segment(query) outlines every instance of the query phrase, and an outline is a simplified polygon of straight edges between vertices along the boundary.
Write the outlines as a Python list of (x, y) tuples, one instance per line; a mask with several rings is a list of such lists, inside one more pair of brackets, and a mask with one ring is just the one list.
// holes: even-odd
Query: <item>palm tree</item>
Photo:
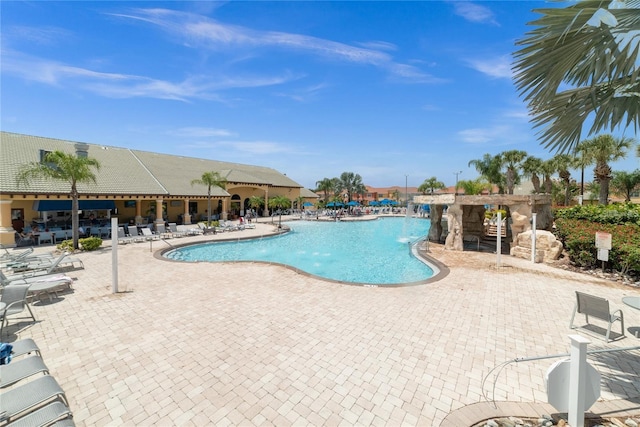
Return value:
[(316, 188), (315, 192), (323, 192), (324, 196), (324, 201), (327, 202), (329, 193), (334, 193), (336, 189), (336, 178), (324, 178), (316, 183)]
[(539, 175), (544, 173), (543, 168), (543, 162), (540, 158), (532, 156), (528, 156), (522, 163), (522, 169), (524, 177), (530, 177), (532, 184), (534, 188), (534, 193), (539, 194), (541, 189), (541, 183)]
[(303, 206), (304, 201), (305, 203), (305, 198), (302, 196), (300, 196), (295, 199), (297, 207), (297, 209), (302, 210)]
[(343, 172), (340, 177), (338, 183), (337, 190), (341, 192), (344, 191), (347, 195), (347, 202), (351, 202), (353, 194), (364, 186), (361, 175), (351, 172)]
[(512, 195), (514, 191), (514, 187), (520, 180), (518, 172), (521, 167), (521, 164), (527, 156), (527, 152), (520, 150), (510, 150), (499, 154), (502, 160), (502, 164), (507, 167), (506, 174), (506, 183), (508, 194)]
[(468, 166), (474, 166), (479, 174), (485, 178), (489, 183), (497, 186), (500, 194), (504, 194), (505, 190), (505, 180), (501, 170), (503, 162), (500, 155), (493, 156), (488, 153), (484, 155), (482, 159), (471, 160), (468, 164)]
[(279, 213), (279, 219), (278, 228), (281, 228), (281, 223), (282, 209), (288, 209), (291, 205), (291, 201), (287, 197), (280, 195), (271, 198), (268, 202), (269, 207), (273, 210), (277, 209)]
[(27, 186), (31, 180), (40, 178), (61, 181), (65, 181), (70, 184), (70, 195), (72, 199), (72, 226), (73, 248), (78, 250), (79, 226), (79, 220), (78, 216), (79, 206), (79, 192), (77, 186), (80, 183), (96, 183), (96, 177), (92, 169), (100, 170), (100, 164), (97, 159), (65, 153), (61, 151), (54, 151), (47, 154), (44, 158), (42, 163), (38, 162), (32, 162), (25, 165), (19, 170), (17, 177), (18, 184), (23, 183)]
[(630, 202), (631, 198), (631, 193), (640, 186), (640, 169), (637, 169), (632, 172), (620, 171), (612, 172), (611, 188), (616, 195), (620, 195), (625, 197), (625, 202)]
[(544, 178), (544, 193), (550, 195), (552, 194), (553, 186), (552, 176), (556, 171), (556, 167), (555, 162), (552, 157), (552, 159), (548, 159), (542, 162), (541, 169), (541, 173)]
[(251, 208), (256, 210), (256, 213), (263, 205), (264, 207), (264, 200), (262, 197), (258, 196), (251, 196), (248, 203)]
[(523, 47), (515, 53), (514, 73), (516, 86), (523, 96), (532, 114), (534, 126), (541, 129), (540, 136), (541, 143), (547, 147), (562, 152), (570, 152), (579, 143), (584, 122), (588, 117), (594, 119), (588, 135), (619, 126), (626, 127), (633, 123), (636, 129), (640, 126), (640, 82), (637, 58), (638, 40), (636, 32), (640, 25), (640, 4), (636, 1), (622, 0), (610, 3), (616, 7), (605, 8), (609, 2), (583, 1), (576, 2), (565, 8), (548, 8), (534, 10), (543, 16), (529, 24), (536, 27), (515, 44)]
[(562, 182), (565, 191), (564, 198), (564, 206), (569, 206), (571, 195), (572, 187), (571, 183), (572, 183), (570, 170), (575, 166), (575, 158), (567, 154), (556, 154), (552, 159), (552, 161), (556, 171), (557, 171)]
[(422, 194), (426, 194), (429, 190), (429, 194), (433, 195), (434, 191), (436, 190), (445, 188), (445, 184), (437, 179), (438, 178), (434, 176), (427, 179), (418, 187), (418, 192), (419, 190)]
[(460, 180), (457, 185), (464, 190), (465, 195), (477, 195), (481, 194), (485, 190), (491, 188), (491, 184), (487, 182), (481, 178), (478, 178), (474, 180)]
[(208, 221), (207, 226), (211, 225), (211, 191), (212, 187), (218, 187), (224, 190), (227, 182), (226, 178), (222, 177), (218, 172), (206, 172), (202, 174), (201, 179), (195, 179), (191, 181), (191, 185), (203, 185), (207, 186), (208, 206), (207, 213), (208, 211)]
[(592, 139), (584, 141), (581, 145), (581, 151), (583, 151), (586, 164), (595, 164), (594, 173), (594, 179), (600, 183), (599, 203), (604, 205), (608, 204), (609, 186), (609, 182), (613, 176), (611, 174), (612, 170), (608, 163), (622, 159), (626, 157), (627, 152), (631, 147), (633, 143), (633, 139), (624, 137), (616, 138), (608, 134), (600, 135)]

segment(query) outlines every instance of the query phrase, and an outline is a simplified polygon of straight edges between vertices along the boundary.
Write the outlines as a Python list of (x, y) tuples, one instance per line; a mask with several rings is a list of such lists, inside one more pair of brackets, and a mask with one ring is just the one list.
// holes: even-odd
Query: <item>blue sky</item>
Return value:
[[(543, 158), (552, 157), (537, 141), (524, 104), (512, 84), (510, 66), (515, 41), (525, 35), (527, 24), (538, 16), (532, 10), (550, 5), (542, 1), (282, 2), (259, 1), (207, 2), (100, 1), (82, 2), (34, 2), (1, 2), (1, 128), (6, 131), (187, 156), (267, 166), (284, 173), (306, 187), (314, 188), (317, 181), (348, 171), (361, 174), (366, 185), (378, 187), (401, 185), (417, 186), (432, 175), (452, 186), (458, 171), (460, 180), (478, 176), (468, 161), (515, 148)], [(614, 170), (633, 170), (640, 164), (632, 153), (627, 160), (613, 164)], [(630, 129), (624, 135), (635, 137)]]

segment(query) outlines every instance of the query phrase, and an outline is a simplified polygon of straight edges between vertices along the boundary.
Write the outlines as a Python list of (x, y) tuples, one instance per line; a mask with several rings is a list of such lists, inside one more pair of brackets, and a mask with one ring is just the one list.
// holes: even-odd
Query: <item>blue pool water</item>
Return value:
[(251, 240), (211, 243), (189, 246), (170, 251), (164, 255), (171, 259), (190, 262), (201, 261), (262, 261), (286, 264), (320, 277), (341, 281), (365, 284), (398, 284), (422, 281), (431, 277), (434, 273), (431, 268), (412, 254), (409, 243), (427, 235), (430, 224), (428, 220), (416, 218), (382, 218), (374, 221), (338, 222), (315, 222), (300, 221), (286, 223), (293, 231), (279, 236)]

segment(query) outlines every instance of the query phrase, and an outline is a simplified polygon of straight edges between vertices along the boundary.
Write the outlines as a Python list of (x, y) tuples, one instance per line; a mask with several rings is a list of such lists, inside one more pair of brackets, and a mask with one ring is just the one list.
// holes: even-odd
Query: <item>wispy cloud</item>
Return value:
[(180, 137), (193, 138), (218, 137), (224, 137), (237, 136), (234, 132), (224, 129), (201, 127), (186, 127), (178, 129), (169, 132), (169, 134)]
[(509, 135), (512, 130), (509, 126), (501, 125), (496, 125), (496, 126), (481, 128), (472, 128), (463, 130), (457, 133), (462, 141), (472, 144), (482, 144), (490, 142), (495, 142), (498, 140), (502, 140), (509, 136)]
[(300, 52), (338, 61), (370, 65), (384, 69), (394, 76), (421, 82), (435, 82), (440, 81), (412, 65), (398, 63), (386, 52), (395, 49), (394, 45), (381, 41), (363, 42), (361, 47), (305, 35), (275, 31), (258, 31), (242, 26), (227, 24), (204, 16), (183, 12), (164, 9), (134, 9), (127, 13), (114, 14), (114, 16), (146, 22), (156, 25), (188, 46), (217, 50), (226, 50), (243, 48), (268, 47)]
[(50, 26), (36, 27), (14, 25), (3, 28), (3, 37), (5, 40), (14, 40), (24, 42), (24, 41), (41, 45), (53, 45), (58, 43), (62, 40), (73, 38), (73, 33), (65, 29)]
[(467, 1), (456, 1), (452, 3), (454, 7), (454, 12), (458, 15), (471, 22), (478, 23), (482, 23), (495, 25), (499, 25), (493, 13), (489, 8)]
[(300, 102), (307, 102), (314, 98), (316, 98), (319, 93), (330, 85), (324, 83), (320, 83), (315, 85), (306, 87), (299, 89), (294, 90), (290, 92), (277, 92), (276, 95), (294, 100)]
[(26, 55), (4, 49), (2, 53), (3, 63), (3, 73), (14, 75), (27, 80), (57, 86), (74, 86), (109, 98), (128, 98), (141, 97), (187, 101), (195, 99), (221, 100), (218, 91), (237, 88), (248, 88), (278, 85), (298, 78), (289, 72), (279, 76), (229, 76), (225, 75), (203, 76), (191, 76), (175, 82), (128, 74), (101, 72)]
[(474, 69), (493, 78), (505, 78), (512, 79), (511, 59), (507, 54), (502, 56), (486, 59), (471, 59), (467, 60), (468, 64)]

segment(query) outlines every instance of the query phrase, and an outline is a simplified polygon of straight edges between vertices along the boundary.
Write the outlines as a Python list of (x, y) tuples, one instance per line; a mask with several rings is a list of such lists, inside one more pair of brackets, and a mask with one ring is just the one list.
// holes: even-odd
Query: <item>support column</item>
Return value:
[(137, 199), (136, 200), (136, 211), (135, 222), (137, 225), (142, 224), (142, 218), (143, 220), (141, 213), (141, 201)]
[(0, 243), (5, 246), (15, 247), (15, 231), (12, 226), (11, 213), (11, 208), (12, 200), (0, 200)]
[(163, 202), (163, 198), (158, 198), (160, 199), (156, 199), (156, 218), (154, 222), (156, 224), (164, 225), (163, 210), (162, 206)]
[(463, 211), (461, 205), (456, 203), (449, 206), (447, 211), (448, 225), (448, 233), (445, 242), (445, 249), (459, 251), (463, 251), (463, 224), (462, 217)]
[(227, 220), (228, 218), (228, 212), (230, 208), (230, 198), (226, 198), (226, 197), (221, 200), (223, 201), (222, 208), (221, 219), (223, 220)]
[(189, 199), (186, 199), (183, 201), (184, 205), (183, 224), (191, 224), (191, 216), (189, 210)]

